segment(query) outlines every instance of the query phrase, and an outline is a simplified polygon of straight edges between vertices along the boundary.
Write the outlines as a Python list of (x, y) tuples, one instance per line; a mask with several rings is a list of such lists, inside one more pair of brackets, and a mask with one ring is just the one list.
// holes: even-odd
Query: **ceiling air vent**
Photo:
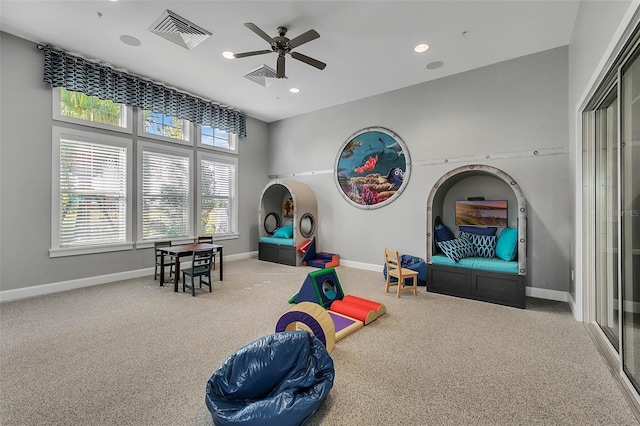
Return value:
[(177, 15), (169, 10), (165, 10), (157, 20), (149, 27), (149, 31), (162, 37), (180, 46), (190, 50), (192, 49), (212, 35), (212, 33)]
[(248, 79), (265, 87), (268, 87), (277, 80), (276, 77), (276, 73), (273, 69), (268, 66), (264, 64), (244, 75), (244, 77)]

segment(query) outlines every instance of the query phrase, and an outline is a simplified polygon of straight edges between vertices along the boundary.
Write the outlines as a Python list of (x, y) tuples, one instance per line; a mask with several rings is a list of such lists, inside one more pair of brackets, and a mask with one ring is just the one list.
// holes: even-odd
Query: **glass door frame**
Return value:
[(596, 232), (596, 166), (596, 111), (605, 101), (613, 89), (617, 90), (618, 116), (616, 127), (618, 136), (617, 169), (617, 206), (611, 206), (613, 214), (618, 214), (622, 206), (622, 155), (620, 149), (622, 142), (622, 100), (621, 93), (622, 71), (630, 64), (632, 59), (640, 60), (635, 56), (640, 49), (640, 17), (636, 17), (633, 22), (626, 42), (595, 90), (591, 93), (591, 97), (581, 113), (582, 147), (581, 163), (582, 169), (582, 248), (582, 269), (584, 297), (583, 304), (584, 321), (590, 325), (588, 329), (600, 351), (606, 359), (620, 381), (624, 383), (625, 396), (634, 407), (636, 412), (640, 414), (640, 389), (636, 389), (624, 370), (623, 355), (625, 342), (623, 330), (622, 312), (623, 304), (622, 280), (624, 255), (623, 250), (624, 241), (622, 220), (617, 221), (617, 239), (618, 255), (617, 262), (618, 284), (618, 307), (619, 351), (614, 347), (605, 333), (596, 321), (596, 299), (597, 295), (596, 280), (596, 263), (597, 259)]

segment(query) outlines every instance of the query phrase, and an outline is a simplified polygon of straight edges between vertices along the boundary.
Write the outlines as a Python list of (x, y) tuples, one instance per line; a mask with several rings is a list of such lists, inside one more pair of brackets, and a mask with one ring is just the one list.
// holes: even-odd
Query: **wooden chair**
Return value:
[[(195, 298), (195, 285), (194, 278), (199, 277), (199, 287), (202, 288), (203, 283), (209, 287), (209, 292), (212, 292), (211, 276), (211, 272), (213, 260), (213, 249), (209, 249), (205, 250), (194, 251), (192, 258), (192, 267), (182, 270), (183, 276), (183, 292), (185, 292), (185, 288), (191, 289), (192, 294)], [(186, 283), (186, 278), (188, 275), (191, 279), (191, 284), (190, 285)], [(207, 277), (206, 281), (202, 278)]]
[[(206, 236), (208, 235), (201, 235), (203, 236), (198, 236), (196, 239), (196, 243), (208, 243), (213, 244), (213, 237), (212, 235)], [(216, 256), (216, 252), (213, 253), (212, 264), (212, 269), (215, 270), (216, 268), (215, 264)]]
[(197, 243), (209, 243), (213, 244), (213, 236), (208, 236), (204, 235), (202, 236), (198, 236), (196, 240)]
[[(400, 297), (401, 292), (409, 290), (413, 290), (414, 295), (417, 295), (417, 280), (418, 272), (413, 270), (401, 267), (401, 262), (399, 254), (397, 251), (390, 250), (385, 248), (385, 260), (387, 271), (386, 284), (386, 288), (385, 292), (389, 292), (389, 287), (397, 285), (397, 297)], [(406, 285), (406, 279), (411, 279), (413, 284), (411, 285)], [(391, 282), (391, 278), (395, 278), (398, 282)]]
[[(171, 241), (154, 241), (155, 259), (155, 263), (154, 280), (157, 280), (159, 275), (159, 270), (161, 263), (161, 254), (160, 247), (169, 247), (172, 245)], [(171, 277), (173, 274), (173, 266), (175, 265), (175, 261), (172, 256), (165, 255), (165, 259), (169, 258), (165, 262), (165, 267), (170, 266), (170, 272), (169, 276)]]

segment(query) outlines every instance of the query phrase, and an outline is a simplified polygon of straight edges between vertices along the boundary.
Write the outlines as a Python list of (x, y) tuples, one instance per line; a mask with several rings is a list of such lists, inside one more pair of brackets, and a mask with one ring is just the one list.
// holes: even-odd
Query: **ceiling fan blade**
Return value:
[(261, 50), (257, 51), (253, 51), (240, 53), (234, 53), (234, 58), (242, 58), (250, 56), (260, 55), (269, 53), (273, 53), (273, 51), (271, 50)]
[(285, 78), (285, 56), (283, 55), (279, 55), (277, 61), (276, 78)]
[(319, 38), (321, 36), (314, 30), (312, 29), (294, 38), (289, 41), (289, 45), (292, 49), (315, 39)]
[(261, 29), (259, 27), (252, 23), (247, 23), (243, 24), (249, 29), (262, 38), (270, 44), (274, 44), (273, 38), (271, 37)]
[(295, 59), (296, 59), (321, 70), (323, 70), (326, 66), (326, 64), (313, 58), (307, 56), (297, 52), (291, 52), (291, 56)]

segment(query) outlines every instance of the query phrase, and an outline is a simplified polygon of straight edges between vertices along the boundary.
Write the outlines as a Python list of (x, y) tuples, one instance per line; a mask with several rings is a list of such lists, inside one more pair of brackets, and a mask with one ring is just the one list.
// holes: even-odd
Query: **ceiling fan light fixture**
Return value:
[(245, 27), (256, 34), (270, 45), (270, 49), (266, 49), (233, 54), (235, 58), (242, 58), (259, 55), (274, 53), (278, 54), (276, 65), (276, 78), (286, 78), (285, 67), (285, 57), (288, 53), (294, 59), (321, 70), (325, 68), (326, 64), (318, 60), (297, 52), (291, 50), (320, 37), (316, 30), (311, 29), (291, 39), (286, 38), (287, 28), (281, 26), (277, 28), (278, 36), (274, 37), (270, 36), (253, 23), (244, 23)]
[(226, 51), (222, 53), (223, 57), (225, 57), (227, 59), (235, 59), (235, 55), (234, 53), (229, 51)]
[(429, 48), (430, 47), (429, 45), (425, 43), (420, 43), (422, 44), (419, 44), (414, 47), (414, 51), (417, 53), (421, 53), (426, 52)]
[(295, 94), (300, 92), (300, 89), (298, 88), (293, 87), (289, 89), (290, 92)]

